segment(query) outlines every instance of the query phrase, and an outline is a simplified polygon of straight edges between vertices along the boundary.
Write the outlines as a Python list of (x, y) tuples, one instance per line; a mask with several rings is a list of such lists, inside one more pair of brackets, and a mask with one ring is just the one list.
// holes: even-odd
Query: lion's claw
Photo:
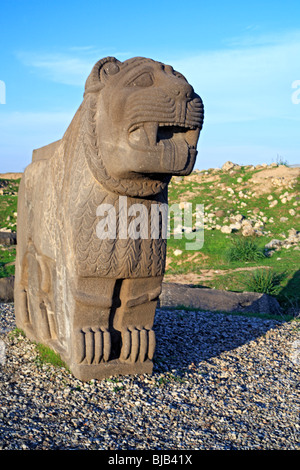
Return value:
[(103, 361), (108, 362), (111, 350), (111, 336), (108, 330), (104, 328), (103, 329), (96, 327), (85, 327), (80, 330), (78, 339), (77, 356), (77, 362), (80, 363), (94, 364), (98, 364)]
[(133, 363), (137, 362), (138, 360), (141, 362), (145, 362), (147, 358), (152, 359), (154, 354), (155, 346), (155, 335), (153, 330), (148, 330), (144, 328), (138, 329), (140, 328), (130, 327), (132, 328), (122, 330), (122, 346), (121, 350), (120, 359), (123, 362), (127, 361)]

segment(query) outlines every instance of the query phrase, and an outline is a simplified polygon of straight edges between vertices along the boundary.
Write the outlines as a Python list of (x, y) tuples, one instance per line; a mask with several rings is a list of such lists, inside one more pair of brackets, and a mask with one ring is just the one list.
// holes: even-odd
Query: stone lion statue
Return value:
[[(193, 169), (197, 152), (196, 147), (203, 120), (203, 103), (185, 78), (170, 66), (148, 59), (138, 57), (122, 62), (110, 56), (97, 62), (86, 81), (84, 99), (62, 139), (32, 152), (32, 163), (26, 168), (20, 184), (18, 203), (18, 239), (15, 282), (15, 308), (17, 325), (32, 339), (48, 345), (60, 354), (77, 378), (87, 380), (119, 374), (152, 373), (155, 336), (152, 326), (165, 268), (166, 238), (162, 236), (163, 217), (159, 210), (156, 236), (151, 236), (151, 217), (146, 217), (154, 206), (159, 209), (167, 204), (167, 188), (172, 175), (188, 175)], [(136, 207), (146, 210), (136, 226), (135, 235), (143, 225), (143, 236), (130, 236), (126, 230), (126, 214), (130, 222), (135, 222)], [(108, 214), (112, 215), (113, 232), (103, 230), (103, 220), (109, 221)]]

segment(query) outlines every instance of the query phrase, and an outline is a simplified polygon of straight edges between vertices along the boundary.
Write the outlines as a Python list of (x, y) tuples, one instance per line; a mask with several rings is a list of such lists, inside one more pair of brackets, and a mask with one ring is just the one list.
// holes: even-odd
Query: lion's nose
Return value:
[(182, 80), (180, 80), (180, 83), (174, 83), (174, 87), (172, 89), (175, 98), (186, 99), (190, 99), (192, 96), (194, 91), (191, 85), (188, 84), (190, 83), (185, 82)]

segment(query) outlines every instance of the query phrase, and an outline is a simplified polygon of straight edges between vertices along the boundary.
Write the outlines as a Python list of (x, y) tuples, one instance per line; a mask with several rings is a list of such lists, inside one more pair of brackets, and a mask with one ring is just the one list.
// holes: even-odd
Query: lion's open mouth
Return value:
[(184, 169), (191, 157), (194, 159), (197, 153), (196, 149), (200, 128), (194, 127), (187, 127), (178, 123), (172, 124), (149, 122), (148, 123), (136, 124), (129, 129), (129, 142), (132, 148), (144, 151), (159, 151), (161, 154), (161, 164), (165, 171), (179, 171)]
[(185, 127), (179, 124), (162, 124), (151, 122), (148, 123), (136, 124), (129, 129), (129, 140), (130, 144), (141, 149), (155, 146), (161, 142), (164, 141), (179, 137), (184, 139), (191, 149), (196, 147), (200, 129)]

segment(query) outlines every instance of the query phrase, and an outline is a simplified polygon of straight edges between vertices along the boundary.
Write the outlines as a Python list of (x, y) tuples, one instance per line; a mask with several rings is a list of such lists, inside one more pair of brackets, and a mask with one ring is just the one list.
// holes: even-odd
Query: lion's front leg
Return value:
[(73, 353), (77, 364), (99, 364), (102, 362), (106, 362), (110, 359), (112, 351), (112, 334), (110, 326), (110, 319), (111, 311), (114, 299), (115, 280), (102, 278), (80, 278), (77, 283), (75, 295), (76, 300), (73, 327)]
[(152, 328), (157, 304), (157, 300), (161, 290), (162, 277), (153, 277), (151, 278), (127, 279), (123, 281), (120, 292), (120, 307), (116, 310), (113, 322), (114, 329), (121, 332), (121, 342), (120, 361), (134, 363), (138, 361), (144, 363), (147, 359), (152, 360), (155, 349), (155, 334)]

